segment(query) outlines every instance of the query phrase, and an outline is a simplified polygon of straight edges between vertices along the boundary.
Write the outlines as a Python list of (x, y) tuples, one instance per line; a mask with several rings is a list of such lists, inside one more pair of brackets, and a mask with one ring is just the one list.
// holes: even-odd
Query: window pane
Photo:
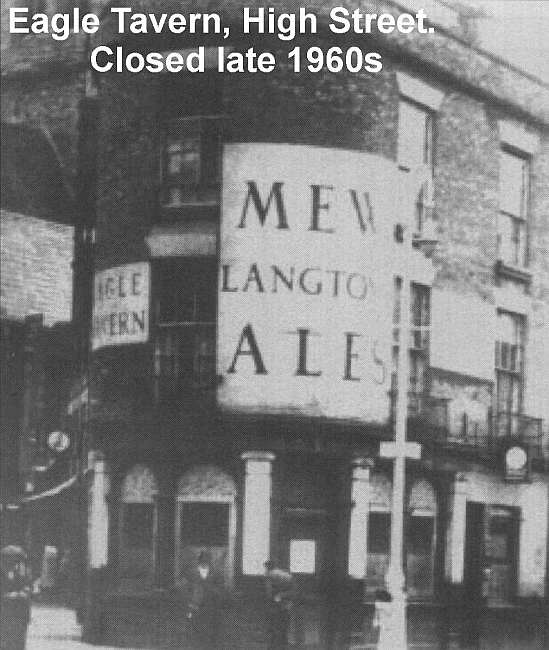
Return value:
[(181, 171), (181, 155), (182, 149), (180, 141), (173, 141), (168, 143), (167, 148), (167, 174), (172, 175), (179, 174)]
[(526, 191), (527, 161), (506, 151), (501, 151), (500, 156), (500, 209), (515, 216), (525, 217), (524, 209), (525, 205)]
[(372, 513), (369, 515), (368, 534), (368, 553), (375, 553), (388, 554), (390, 551), (390, 536), (391, 516), (387, 513)]
[(408, 531), (407, 548), (409, 553), (430, 556), (432, 551), (434, 536), (434, 518), (426, 516), (411, 516), (408, 521)]
[(182, 545), (197, 546), (228, 546), (229, 505), (222, 503), (180, 503), (181, 513), (181, 522), (180, 537)]
[(167, 261), (159, 263), (153, 272), (157, 298), (156, 307), (157, 324), (154, 361), (156, 398), (178, 407), (183, 397), (195, 394), (198, 389), (208, 390), (213, 388), (215, 373), (215, 327), (217, 272), (215, 261), (210, 259), (190, 259), (183, 261)]
[(193, 116), (169, 120), (166, 124), (166, 136), (163, 154), (163, 178), (162, 199), (165, 204), (175, 206), (187, 203), (213, 203), (219, 201), (220, 169), (220, 126), (221, 118), (216, 116)]
[(157, 310), (158, 320), (160, 324), (175, 323), (193, 323), (204, 322), (213, 323), (215, 319), (217, 293), (216, 264), (210, 260), (188, 260), (184, 262), (172, 263), (160, 263), (157, 267), (155, 273), (157, 292)]
[(398, 151), (398, 160), (399, 164), (409, 169), (414, 169), (423, 165), (431, 163), (432, 157), (431, 121), (430, 114), (426, 111), (406, 101), (401, 99), (399, 103)]
[(220, 173), (219, 166), (221, 149), (220, 144), (220, 120), (216, 118), (203, 118), (203, 140), (202, 144), (203, 156), (203, 162), (202, 173), (204, 184), (209, 185), (214, 185), (220, 181)]
[(520, 413), (522, 400), (522, 383), (524, 344), (526, 321), (522, 315), (502, 311), (497, 314), (497, 335), (495, 361), (497, 370), (497, 404), (498, 412)]
[(526, 222), (515, 220), (515, 230), (514, 234), (515, 240), (515, 264), (522, 266), (526, 266), (527, 262), (527, 231)]
[(125, 546), (132, 547), (152, 547), (153, 537), (154, 509), (154, 504), (124, 504), (122, 513), (123, 521), (122, 532), (123, 530), (123, 542)]
[(514, 239), (514, 221), (512, 217), (508, 215), (499, 213), (498, 218), (498, 255), (501, 260), (510, 264), (514, 264), (517, 257)]
[(411, 338), (410, 347), (413, 349), (420, 349), (428, 352), (429, 344), (430, 310), (430, 288), (424, 285), (412, 284), (411, 291)]

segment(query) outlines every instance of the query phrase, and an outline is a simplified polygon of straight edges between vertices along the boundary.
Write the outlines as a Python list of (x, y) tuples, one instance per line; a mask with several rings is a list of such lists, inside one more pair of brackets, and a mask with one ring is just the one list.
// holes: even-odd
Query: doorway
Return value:
[(326, 583), (328, 579), (326, 558), (327, 526), (327, 512), (323, 509), (297, 508), (287, 508), (282, 521), (281, 550), (281, 562), (287, 567), (294, 577), (296, 598), (291, 633), (293, 644), (303, 648), (321, 646), (321, 641), (326, 633), (325, 627), (327, 603), (323, 599), (327, 594)]
[(215, 466), (199, 466), (192, 469), (182, 476), (178, 485), (175, 530), (176, 559), (175, 564), (175, 580), (177, 585), (184, 585), (196, 569), (200, 553), (205, 552), (210, 559), (213, 577), (228, 588), (232, 586), (234, 571), (234, 557), (236, 530), (236, 516), (235, 503), (236, 491), (233, 479)]
[(467, 598), (475, 603), (483, 602), (490, 607), (503, 607), (512, 605), (517, 593), (517, 575), (520, 513), (520, 508), (468, 502), (466, 512), (465, 569), (464, 581)]

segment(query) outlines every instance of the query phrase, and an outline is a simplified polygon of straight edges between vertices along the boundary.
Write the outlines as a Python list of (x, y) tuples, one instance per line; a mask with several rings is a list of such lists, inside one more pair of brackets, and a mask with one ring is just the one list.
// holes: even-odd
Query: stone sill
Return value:
[(495, 273), (497, 277), (499, 277), (512, 280), (526, 284), (530, 284), (532, 280), (532, 272), (528, 269), (506, 264), (506, 263), (501, 260), (497, 260), (495, 267)]

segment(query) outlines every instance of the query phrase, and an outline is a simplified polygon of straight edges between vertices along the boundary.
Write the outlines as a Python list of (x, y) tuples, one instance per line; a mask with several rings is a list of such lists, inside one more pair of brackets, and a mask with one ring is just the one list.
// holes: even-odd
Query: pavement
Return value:
[(26, 650), (121, 650), (106, 646), (99, 646), (80, 642), (81, 630), (74, 611), (68, 608), (58, 606), (32, 605), (31, 620), (28, 630)]
[[(33, 604), (28, 632), (26, 650), (121, 650), (117, 647), (92, 645), (81, 641), (81, 629), (73, 609), (61, 606), (40, 604)], [(504, 618), (506, 623), (499, 616), (497, 620), (485, 622), (482, 639), (478, 650), (545, 650), (549, 647), (544, 644), (540, 628), (526, 620), (519, 613), (514, 617), (507, 614)], [(440, 646), (433, 640), (417, 639), (409, 645), (410, 650), (434, 650)], [(223, 644), (224, 649), (239, 650), (256, 650), (264, 648), (264, 644), (239, 643)], [(351, 642), (349, 650), (375, 650), (376, 645), (366, 639), (357, 639)], [(143, 645), (139, 649), (124, 645), (125, 650), (144, 650)], [(188, 646), (177, 650), (193, 650)], [(152, 646), (146, 650), (157, 650)]]

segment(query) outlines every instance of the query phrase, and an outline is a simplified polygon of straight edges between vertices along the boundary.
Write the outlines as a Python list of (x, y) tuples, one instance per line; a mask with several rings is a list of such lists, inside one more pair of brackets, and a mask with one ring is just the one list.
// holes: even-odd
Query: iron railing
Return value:
[[(481, 453), (497, 453), (510, 443), (516, 442), (527, 446), (533, 459), (549, 461), (549, 436), (544, 436), (542, 419), (518, 413), (502, 412), (493, 412), (488, 408), (485, 419), (473, 419), (463, 412), (462, 416), (451, 414), (450, 399), (425, 394), (408, 393), (408, 435), (410, 439), (427, 444), (454, 448)], [(391, 394), (390, 426), (394, 425), (396, 410), (396, 394), (393, 390)]]

